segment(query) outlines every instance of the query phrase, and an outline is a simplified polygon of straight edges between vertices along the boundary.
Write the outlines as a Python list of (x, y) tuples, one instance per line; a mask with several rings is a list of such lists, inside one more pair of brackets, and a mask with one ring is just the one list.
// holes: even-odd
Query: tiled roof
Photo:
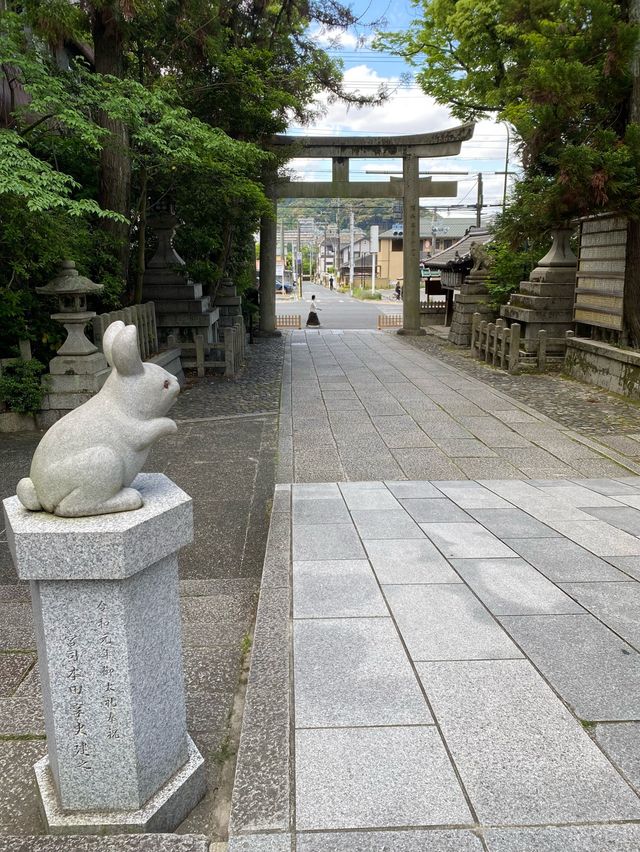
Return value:
[(493, 236), (486, 227), (471, 226), (463, 237), (451, 246), (436, 254), (427, 260), (429, 267), (440, 268), (462, 266), (470, 267), (470, 249), (473, 242), (485, 244), (491, 241)]

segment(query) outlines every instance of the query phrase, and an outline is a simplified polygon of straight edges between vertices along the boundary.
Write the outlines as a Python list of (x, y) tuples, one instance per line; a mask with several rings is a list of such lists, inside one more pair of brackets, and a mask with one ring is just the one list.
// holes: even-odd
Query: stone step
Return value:
[(569, 298), (548, 297), (518, 293), (512, 295), (508, 305), (526, 308), (538, 311), (545, 311), (572, 310), (574, 301), (573, 295)]

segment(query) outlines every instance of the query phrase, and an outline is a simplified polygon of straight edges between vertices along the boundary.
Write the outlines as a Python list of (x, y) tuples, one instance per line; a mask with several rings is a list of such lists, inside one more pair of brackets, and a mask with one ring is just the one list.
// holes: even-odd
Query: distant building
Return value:
[[(475, 217), (456, 217), (446, 218), (436, 214), (429, 214), (421, 217), (420, 230), (420, 260), (425, 261), (434, 254), (449, 247), (462, 238), (469, 229), (475, 225)], [(403, 278), (403, 232), (402, 225), (400, 224), (380, 234), (379, 243), (378, 265), (380, 272), (380, 285)]]

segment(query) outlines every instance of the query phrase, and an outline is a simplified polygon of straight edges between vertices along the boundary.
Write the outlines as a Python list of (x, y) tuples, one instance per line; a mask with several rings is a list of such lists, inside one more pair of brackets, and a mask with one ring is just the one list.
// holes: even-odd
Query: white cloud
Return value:
[[(372, 95), (378, 86), (384, 85), (393, 92), (384, 104), (357, 109), (340, 102), (329, 103), (325, 94), (318, 99), (324, 112), (311, 126), (293, 129), (296, 135), (362, 135), (366, 133), (386, 135), (426, 133), (445, 129), (461, 123), (450, 114), (447, 107), (439, 104), (416, 86), (405, 87), (399, 77), (384, 77), (365, 63), (348, 69), (344, 75), (344, 87), (349, 91)], [(486, 120), (476, 124), (473, 138), (463, 144), (459, 156), (421, 162), (422, 167), (432, 171), (469, 171), (469, 177), (451, 175), (450, 180), (459, 180), (457, 199), (423, 199), (424, 204), (443, 206), (455, 203), (474, 203), (476, 196), (475, 183), (478, 170), (484, 173), (484, 191), (485, 203), (500, 203), (502, 198), (504, 176), (492, 174), (505, 168), (506, 130), (503, 125)], [(330, 180), (330, 161), (298, 159), (289, 163), (299, 180)], [(363, 179), (364, 169), (394, 170), (400, 168), (400, 161), (358, 160), (351, 163), (353, 179)], [(509, 165), (511, 171), (518, 165), (512, 146)], [(376, 180), (375, 176), (371, 175), (365, 179)], [(445, 175), (434, 179), (446, 180)]]
[(373, 35), (363, 36), (359, 36), (355, 33), (351, 31), (345, 31), (339, 28), (319, 27), (309, 33), (310, 38), (318, 43), (318, 45), (324, 48), (338, 48), (352, 50), (356, 50), (364, 47), (370, 44), (373, 38)]

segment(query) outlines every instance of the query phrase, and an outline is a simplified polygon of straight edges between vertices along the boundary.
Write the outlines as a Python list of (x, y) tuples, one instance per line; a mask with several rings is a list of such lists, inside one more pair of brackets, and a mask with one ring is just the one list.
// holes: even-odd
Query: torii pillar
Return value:
[(397, 331), (400, 334), (416, 336), (427, 334), (420, 324), (420, 220), (419, 197), (419, 158), (410, 152), (403, 157), (403, 181), (404, 187), (403, 202), (403, 327)]
[[(273, 136), (270, 142), (280, 157), (285, 150), (287, 158), (332, 158), (332, 180), (325, 182), (296, 182), (281, 179), (268, 188), (272, 198), (403, 198), (403, 324), (399, 334), (418, 335), (425, 333), (420, 324), (420, 197), (456, 197), (457, 181), (432, 181), (430, 177), (419, 178), (419, 158), (454, 156), (460, 152), (462, 143), (473, 136), (474, 124), (467, 124), (432, 133), (382, 137), (303, 137)], [(262, 219), (260, 263), (261, 312), (265, 301), (264, 328), (267, 333), (275, 329), (275, 287), (276, 219)], [(365, 182), (349, 180), (349, 159), (354, 158), (397, 158), (403, 159), (403, 178), (399, 180)]]
[(265, 215), (261, 218), (260, 229), (260, 275), (259, 279), (260, 299), (259, 329), (261, 336), (280, 336), (281, 332), (276, 329), (276, 286), (277, 220), (277, 205), (274, 201), (272, 215)]

